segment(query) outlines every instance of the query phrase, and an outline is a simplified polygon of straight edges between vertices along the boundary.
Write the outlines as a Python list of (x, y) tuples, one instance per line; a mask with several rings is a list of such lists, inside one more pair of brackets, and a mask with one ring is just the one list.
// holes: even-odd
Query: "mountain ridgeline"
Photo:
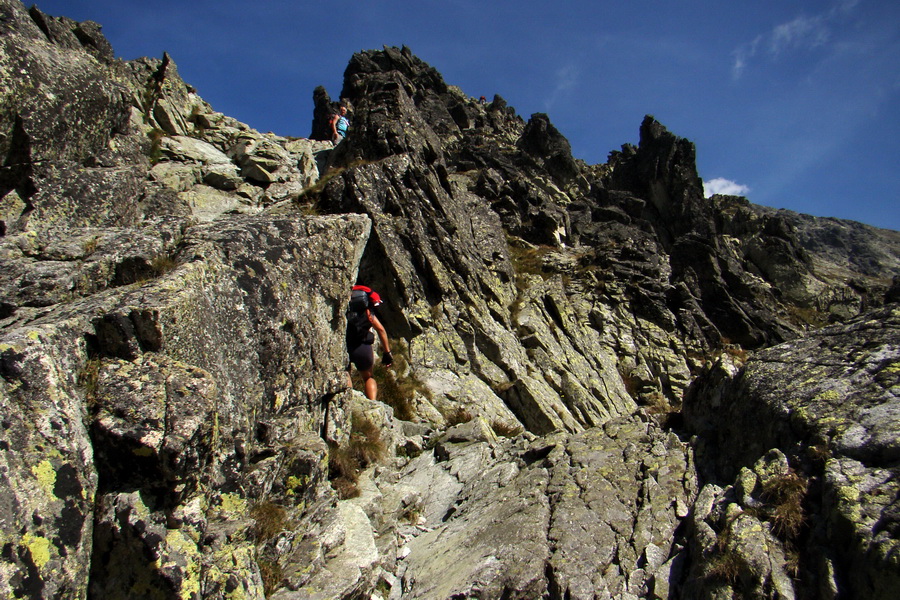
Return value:
[[(350, 107), (351, 133), (336, 147), (326, 138), (334, 102), (324, 88), (314, 90), (309, 139), (262, 133), (215, 110), (181, 79), (172, 57), (117, 60), (99, 25), (45, 14), (16, 0), (0, 0), (0, 586), (9, 598), (171, 599), (563, 599), (896, 598), (900, 573), (900, 232), (753, 205), (743, 197), (704, 197), (693, 146), (648, 115), (639, 126), (639, 141), (611, 152), (605, 165), (584, 164), (544, 113), (523, 120), (499, 95), (486, 104), (469, 97), (404, 47), (357, 53), (349, 60), (339, 98)], [(380, 398), (371, 402), (345, 376), (344, 312), (352, 284), (369, 284), (386, 300), (379, 313), (393, 342), (394, 369), (376, 368)]]

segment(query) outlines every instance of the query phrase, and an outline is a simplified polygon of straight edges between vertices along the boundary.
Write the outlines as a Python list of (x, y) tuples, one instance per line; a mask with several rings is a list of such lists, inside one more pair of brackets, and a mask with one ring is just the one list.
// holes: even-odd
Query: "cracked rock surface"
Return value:
[[(704, 198), (693, 145), (647, 115), (637, 130), (639, 141), (611, 152), (607, 164), (586, 165), (544, 113), (522, 118), (498, 95), (487, 105), (470, 98), (404, 47), (358, 52), (349, 60), (340, 97), (351, 106), (351, 131), (339, 146), (322, 140), (333, 101), (317, 87), (310, 139), (261, 133), (217, 111), (180, 77), (173, 56), (117, 61), (98, 24), (51, 16), (14, 0), (0, 0), (0, 353), (0, 595), (18, 598), (160, 598), (235, 600), (569, 599), (891, 598), (900, 586), (897, 503), (900, 232), (760, 207), (739, 196)], [(378, 371), (379, 398), (367, 400), (345, 374), (346, 291), (357, 282), (377, 289), (396, 360), (392, 371)]]

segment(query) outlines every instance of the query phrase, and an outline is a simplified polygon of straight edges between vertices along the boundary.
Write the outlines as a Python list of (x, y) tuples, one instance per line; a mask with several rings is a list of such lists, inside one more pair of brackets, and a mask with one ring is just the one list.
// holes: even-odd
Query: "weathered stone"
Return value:
[(191, 189), (192, 187), (200, 182), (202, 170), (199, 166), (192, 164), (187, 164), (171, 162), (161, 162), (152, 167), (148, 175), (151, 179), (176, 192), (183, 192)]
[(0, 591), (10, 596), (31, 594), (40, 597), (64, 596), (86, 597), (89, 573), (84, 566), (91, 564), (94, 503), (98, 482), (91, 441), (84, 426), (87, 416), (84, 397), (79, 388), (78, 374), (84, 367), (84, 343), (78, 333), (65, 326), (39, 325), (5, 332), (0, 342), (0, 409), (3, 415), (0, 437), (0, 462), (2, 466), (0, 493), (0, 521), (3, 525), (2, 542), (6, 549), (0, 562)]
[[(499, 95), (487, 106), (465, 95), (404, 47), (357, 53), (347, 67), (342, 94), (352, 113), (351, 135), (339, 145), (263, 134), (210, 108), (179, 76), (172, 57), (116, 62), (96, 23), (80, 23), (0, 0), (0, 71), (28, 70), (0, 92), (0, 267), (0, 401), (6, 410), (0, 433), (1, 592), (30, 597), (361, 598), (479, 598), (888, 597), (896, 587), (896, 311), (892, 309), (799, 338), (825, 320), (845, 321), (898, 297), (889, 283), (900, 265), (897, 233), (767, 209), (733, 197), (703, 198), (692, 145), (647, 116), (637, 146), (625, 145), (602, 166), (578, 162), (545, 114), (523, 122)], [(360, 281), (377, 289), (398, 365), (390, 379), (409, 396), (401, 412), (348, 389), (343, 333), (347, 288)], [(697, 374), (719, 361), (687, 397), (686, 422), (696, 435), (689, 446), (662, 427), (681, 427), (678, 405)], [(325, 140), (329, 96), (316, 89), (312, 135)], [(749, 359), (745, 350), (794, 339)], [(364, 453), (357, 470), (340, 452)], [(298, 210), (338, 215), (302, 219)], [(698, 492), (698, 468), (710, 482)]]
[[(409, 465), (399, 484), (416, 496), (426, 515), (425, 523), (436, 529), (417, 533), (405, 562), (404, 597), (451, 597), (455, 594), (485, 593), (489, 597), (530, 597), (544, 593), (575, 598), (592, 598), (603, 589), (611, 597), (625, 589), (634, 572), (623, 561), (624, 556), (654, 556), (658, 567), (668, 560), (673, 532), (681, 519), (675, 515), (676, 497), (691, 502), (697, 486), (690, 473), (684, 448), (677, 439), (648, 431), (647, 425), (618, 421), (570, 438), (556, 438), (558, 446), (528, 449), (518, 461), (507, 443), (494, 448), (494, 466), (486, 450), (498, 442), (476, 441), (482, 436), (454, 428), (447, 431), (437, 451), (446, 461), (436, 463), (422, 456)], [(641, 453), (634, 445), (659, 444), (668, 448), (658, 456), (659, 463), (636, 464), (631, 460)], [(447, 493), (457, 496), (449, 512), (439, 519), (432, 498), (443, 497), (443, 506), (448, 506)], [(456, 485), (438, 484), (440, 477), (423, 478), (423, 472), (449, 473), (459, 481)], [(643, 541), (632, 540), (631, 527), (635, 520), (644, 521), (647, 534)], [(657, 496), (647, 486), (664, 487)], [(465, 430), (477, 431), (476, 419)], [(654, 505), (652, 510), (639, 508), (650, 501)], [(642, 570), (640, 587), (649, 576)], [(593, 565), (589, 571), (582, 570), (585, 564)], [(613, 573), (626, 572), (624, 578)]]
[[(900, 574), (892, 557), (896, 552), (896, 491), (889, 482), (897, 454), (898, 357), (897, 332), (900, 316), (896, 304), (860, 317), (846, 325), (824, 328), (795, 341), (758, 352), (741, 371), (730, 373), (721, 368), (700, 381), (684, 406), (687, 424), (702, 437), (698, 454), (713, 476), (731, 478), (737, 465), (749, 465), (775, 447), (789, 458), (778, 461), (783, 472), (788, 461), (806, 477), (820, 482), (812, 506), (822, 506), (810, 525), (822, 524), (804, 552), (817, 553), (819, 544), (832, 548), (832, 567), (847, 588), (868, 597), (888, 597)], [(758, 467), (756, 477), (735, 487), (743, 490), (741, 503), (747, 507), (753, 489), (764, 486), (766, 472)], [(758, 423), (751, 431), (745, 427), (748, 422)]]
[(244, 198), (216, 188), (201, 184), (193, 186), (189, 189), (179, 193), (179, 197), (190, 207), (191, 213), (200, 222), (210, 222), (226, 214), (258, 214), (262, 208)]
[[(233, 447), (253, 429), (251, 414), (301, 406), (311, 401), (303, 391), (329, 389), (341, 364), (339, 331), (331, 329), (335, 318), (328, 302), (337, 306), (351, 280), (345, 266), (359, 260), (367, 228), (364, 219), (337, 217), (313, 221), (267, 219), (238, 223), (217, 242), (215, 230), (195, 231), (185, 241), (195, 262), (139, 289), (125, 288), (102, 299), (86, 299), (24, 327), (3, 334), (3, 402), (41, 407), (41, 416), (10, 410), (10, 428), (24, 444), (41, 450), (8, 463), (7, 478), (17, 484), (8, 490), (29, 490), (29, 496), (10, 501), (6, 522), (21, 522), (22, 540), (9, 540), (23, 548), (3, 561), (10, 593), (37, 585), (51, 590), (60, 585), (83, 590), (87, 584), (83, 566), (92, 552), (127, 562), (141, 554), (116, 553), (115, 539), (129, 539), (140, 547), (152, 532), (113, 511), (97, 521), (119, 532), (92, 549), (90, 508), (99, 483), (103, 496), (139, 487), (152, 502), (146, 508), (144, 521), (160, 529), (153, 543), (167, 559), (148, 576), (165, 587), (183, 591), (199, 585), (204, 558), (196, 540), (186, 540), (187, 531), (168, 529), (191, 500), (215, 482), (230, 479), (228, 463), (235, 459), (207, 445), (229, 439)], [(123, 593), (142, 582), (148, 565), (133, 564), (116, 568), (126, 583), (92, 577), (96, 585)], [(333, 273), (315, 283), (323, 255), (331, 256), (345, 278), (327, 301), (320, 286), (331, 288)], [(316, 347), (315, 336), (300, 344), (290, 332), (312, 327), (331, 331), (331, 349)], [(86, 398), (98, 409), (92, 444), (84, 427)], [(304, 297), (293, 297), (283, 286), (289, 272), (304, 279)], [(315, 237), (334, 246), (324, 254), (312, 250)], [(33, 436), (64, 435), (67, 442), (43, 442)], [(28, 514), (48, 515), (26, 525), (22, 510), (31, 505)], [(303, 370), (305, 377), (285, 377), (282, 368)], [(220, 261), (219, 250), (235, 244), (220, 256), (231, 256), (228, 266)], [(268, 255), (267, 264), (254, 262), (257, 251)], [(211, 297), (228, 300), (215, 309), (208, 303)], [(279, 310), (279, 302), (287, 302), (297, 310)], [(20, 569), (33, 574), (25, 578), (12, 577)], [(265, 239), (279, 242), (261, 250)], [(133, 455), (136, 460), (121, 462), (125, 455)], [(47, 411), (52, 401), (60, 410)], [(49, 392), (56, 400), (40, 398)], [(276, 321), (264, 317), (269, 310)]]
[(205, 165), (226, 164), (231, 164), (231, 159), (223, 152), (211, 144), (195, 138), (183, 136), (168, 136), (161, 139), (160, 148), (163, 153), (180, 162), (197, 162)]
[(236, 166), (230, 164), (216, 164), (205, 167), (202, 172), (202, 176), (203, 182), (217, 189), (228, 191), (237, 190), (244, 182)]
[[(167, 527), (165, 516), (155, 507), (148, 506), (139, 492), (106, 494), (98, 511), (92, 567), (90, 594), (114, 599), (140, 597), (198, 597), (201, 589), (201, 552), (197, 542), (198, 533), (187, 526), (176, 528)], [(152, 562), (145, 559), (147, 553), (156, 558)]]

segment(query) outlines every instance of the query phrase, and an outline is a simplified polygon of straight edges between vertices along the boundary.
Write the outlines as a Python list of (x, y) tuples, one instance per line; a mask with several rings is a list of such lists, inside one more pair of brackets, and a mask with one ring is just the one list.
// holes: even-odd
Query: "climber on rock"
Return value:
[(329, 122), (332, 132), (332, 140), (335, 146), (342, 141), (346, 136), (349, 128), (349, 121), (347, 117), (347, 106), (341, 105), (337, 113), (333, 114)]
[(374, 401), (377, 395), (377, 383), (373, 376), (375, 357), (373, 345), (375, 338), (372, 328), (377, 332), (382, 347), (382, 366), (391, 367), (393, 360), (386, 331), (376, 315), (376, 309), (382, 302), (379, 295), (366, 286), (356, 285), (352, 289), (347, 312), (346, 344), (349, 356), (347, 371), (349, 377), (352, 366), (356, 367), (363, 379), (365, 396)]

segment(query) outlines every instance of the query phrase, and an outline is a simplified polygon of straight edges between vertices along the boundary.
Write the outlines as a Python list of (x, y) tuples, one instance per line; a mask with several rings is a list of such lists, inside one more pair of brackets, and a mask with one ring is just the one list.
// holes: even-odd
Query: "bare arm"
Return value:
[(370, 310), (368, 314), (370, 323), (371, 323), (378, 335), (381, 343), (382, 351), (390, 353), (390, 345), (385, 328), (383, 326), (374, 314)]

